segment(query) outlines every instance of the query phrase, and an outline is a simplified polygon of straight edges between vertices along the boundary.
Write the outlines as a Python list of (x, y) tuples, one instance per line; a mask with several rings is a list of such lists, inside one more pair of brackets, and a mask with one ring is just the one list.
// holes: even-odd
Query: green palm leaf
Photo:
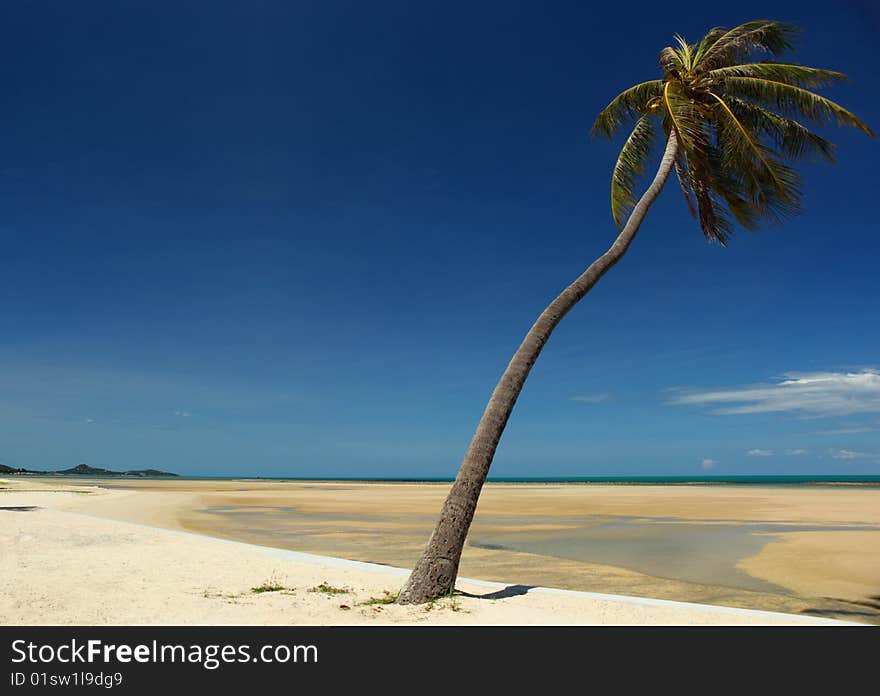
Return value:
[(732, 231), (732, 227), (723, 198), (717, 194), (718, 187), (712, 162), (717, 157), (714, 150), (708, 143), (702, 150), (694, 151), (687, 157), (685, 174), (689, 190), (693, 192), (697, 205), (697, 218), (706, 239), (717, 241), (724, 247)]
[(770, 62), (760, 62), (726, 66), (714, 69), (707, 73), (708, 77), (716, 79), (730, 77), (751, 77), (767, 79), (803, 87), (821, 87), (837, 81), (843, 81), (847, 79), (843, 73), (794, 64)]
[(669, 121), (670, 127), (675, 130), (683, 149), (688, 154), (695, 150), (705, 151), (706, 147), (705, 131), (706, 111), (703, 105), (697, 103), (688, 96), (676, 81), (667, 81), (663, 88), (662, 104)]
[(768, 138), (782, 155), (793, 160), (808, 158), (823, 158), (834, 164), (836, 147), (833, 143), (811, 131), (800, 123), (748, 102), (728, 95), (725, 99), (736, 116), (752, 133), (762, 134)]
[(798, 30), (795, 26), (771, 20), (758, 20), (745, 23), (728, 31), (716, 39), (703, 55), (700, 64), (703, 70), (709, 70), (723, 66), (741, 62), (754, 52), (758, 51), (779, 55), (793, 48), (793, 39)]
[(652, 115), (645, 115), (640, 118), (621, 150), (612, 174), (611, 193), (612, 212), (615, 223), (621, 228), (636, 202), (635, 184), (645, 171), (647, 160), (656, 137), (656, 127)]
[(800, 186), (797, 172), (780, 161), (774, 152), (762, 144), (757, 139), (736, 116), (723, 99), (710, 93), (717, 101), (718, 107), (715, 111), (715, 122), (717, 126), (721, 169), (735, 173), (739, 178), (739, 187), (744, 197), (756, 210), (759, 215), (777, 222), (797, 212), (800, 206)]
[(697, 219), (698, 215), (692, 199), (692, 192), (688, 178), (686, 159), (680, 150), (674, 165), (676, 176), (679, 182), (685, 201), (692, 216)]
[(874, 133), (864, 122), (840, 105), (804, 88), (776, 81), (754, 77), (727, 77), (724, 82), (726, 92), (762, 103), (787, 115), (797, 116), (802, 115), (820, 125), (833, 124), (856, 127), (872, 137)]
[(631, 87), (620, 94), (605, 107), (598, 115), (592, 129), (592, 133), (606, 136), (610, 138), (622, 124), (645, 113), (652, 101), (659, 97), (662, 84), (661, 80), (651, 80)]
[(666, 75), (678, 75), (685, 70), (685, 65), (680, 54), (677, 50), (670, 47), (666, 47), (661, 50), (659, 58), (660, 67)]
[(726, 244), (735, 223), (752, 231), (765, 221), (779, 222), (800, 210), (801, 188), (799, 173), (789, 164), (809, 157), (834, 162), (835, 145), (811, 130), (813, 125), (849, 125), (873, 136), (873, 131), (849, 110), (811, 90), (847, 79), (843, 73), (786, 62), (754, 59), (761, 52), (776, 57), (792, 48), (795, 26), (771, 20), (757, 20), (729, 29), (718, 27), (711, 30), (697, 43), (691, 44), (681, 37), (660, 52), (662, 79), (640, 83), (619, 95), (598, 115), (592, 132), (610, 136), (626, 121), (637, 121), (619, 155), (612, 175), (611, 192), (612, 215), (618, 227), (623, 227), (637, 200), (636, 184), (645, 167), (658, 132), (655, 115), (662, 125), (662, 131), (674, 138), (678, 151), (673, 165), (688, 207), (707, 238)]
[(709, 31), (698, 44), (694, 56), (694, 63), (699, 64), (701, 63), (707, 51), (722, 37), (729, 31), (722, 27), (716, 27)]
[(713, 187), (739, 225), (748, 230), (756, 230), (761, 221), (762, 211), (755, 207), (753, 203), (744, 196), (742, 182), (742, 173), (730, 169), (725, 166), (722, 154), (717, 149), (713, 151), (709, 165)]

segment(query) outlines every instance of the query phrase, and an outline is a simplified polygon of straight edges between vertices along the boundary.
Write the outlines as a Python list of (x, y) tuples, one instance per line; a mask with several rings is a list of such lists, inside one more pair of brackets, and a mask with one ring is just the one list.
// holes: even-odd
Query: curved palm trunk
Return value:
[(635, 206), (625, 226), (609, 250), (595, 261), (546, 308), (531, 328), (510, 362), (494, 390), (471, 442), (454, 483), (446, 499), (438, 522), (425, 550), (397, 599), (400, 604), (419, 604), (447, 594), (453, 590), (466, 537), (478, 503), (478, 499), (504, 428), (531, 369), (552, 332), (561, 320), (587, 293), (609, 269), (622, 258), (635, 236), (648, 209), (659, 194), (674, 164), (678, 148), (677, 137), (671, 132), (659, 168), (652, 183)]

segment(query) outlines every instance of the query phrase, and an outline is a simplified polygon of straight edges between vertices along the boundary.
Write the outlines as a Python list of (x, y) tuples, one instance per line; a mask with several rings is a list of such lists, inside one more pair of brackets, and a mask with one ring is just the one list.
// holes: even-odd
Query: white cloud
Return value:
[(843, 460), (848, 460), (870, 458), (876, 455), (862, 452), (844, 449), (839, 449), (835, 450), (830, 450), (830, 453), (833, 458)]
[(706, 458), (701, 461), (701, 468), (704, 470), (709, 470), (715, 468), (719, 463), (718, 461), (712, 459)]
[(718, 415), (731, 415), (778, 412), (791, 412), (813, 417), (842, 416), (858, 413), (871, 413), (880, 412), (880, 371), (874, 368), (866, 368), (856, 372), (833, 372), (787, 373), (781, 381), (735, 388), (707, 391), (697, 391), (676, 396), (669, 403), (676, 405), (719, 406), (711, 412)]
[(605, 401), (610, 398), (610, 395), (606, 393), (599, 393), (595, 394), (574, 395), (569, 399), (573, 401), (588, 403), (599, 403)]
[(849, 424), (836, 428), (818, 431), (817, 434), (824, 435), (832, 435), (853, 434), (871, 432), (875, 432), (880, 430), (880, 424), (875, 425), (865, 424)]
[(190, 413), (186, 411), (179, 411), (179, 410), (174, 412), (174, 415), (180, 417), (189, 417)]
[(809, 452), (805, 449), (785, 449), (785, 455), (790, 456), (794, 456), (805, 455)]
[(775, 454), (773, 450), (759, 449), (752, 449), (747, 452), (747, 456), (760, 456), (764, 457), (768, 456), (772, 456)]

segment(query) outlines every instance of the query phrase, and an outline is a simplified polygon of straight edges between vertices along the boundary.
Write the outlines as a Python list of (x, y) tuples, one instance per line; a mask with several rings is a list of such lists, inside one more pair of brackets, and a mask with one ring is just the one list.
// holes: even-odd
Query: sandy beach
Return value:
[[(484, 624), (790, 624), (820, 622), (828, 618), (874, 623), (870, 597), (877, 592), (877, 531), (839, 531), (844, 519), (856, 526), (878, 523), (877, 490), (752, 491), (737, 489), (664, 489), (660, 487), (489, 486), (475, 537), (498, 532), (523, 537), (558, 532), (584, 504), (603, 514), (633, 512), (637, 500), (641, 516), (677, 511), (678, 521), (708, 518), (713, 525), (746, 523), (759, 508), (776, 523), (828, 525), (838, 532), (786, 532), (740, 563), (740, 572), (787, 589), (779, 593), (745, 590), (659, 577), (619, 567), (529, 553), (469, 546), (462, 567), (462, 580), (457, 587), (461, 594), (426, 607), (401, 607), (384, 603), (398, 589), (431, 524), (428, 513), (445, 492), (444, 485), (217, 481), (132, 481), (96, 482), (22, 478), (0, 482), (3, 530), (0, 571), (0, 622), (6, 624), (294, 624), (327, 625), (367, 623)], [(269, 543), (265, 533), (251, 527), (251, 539), (231, 511), (243, 508), (291, 524), (283, 509), (292, 507), (311, 517), (298, 535), (282, 523), (277, 538), (287, 535), (286, 544)], [(825, 516), (815, 509), (821, 496)], [(361, 533), (345, 528), (345, 519)], [(559, 520), (548, 525), (546, 515)]]

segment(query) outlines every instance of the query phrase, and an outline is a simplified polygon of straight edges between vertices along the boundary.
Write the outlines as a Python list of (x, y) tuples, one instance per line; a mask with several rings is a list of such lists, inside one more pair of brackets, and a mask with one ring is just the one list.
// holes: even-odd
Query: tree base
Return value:
[(423, 604), (451, 594), (454, 589), (458, 567), (458, 563), (446, 558), (427, 558), (423, 556), (414, 569), (407, 582), (398, 595), (396, 603), (403, 605)]

